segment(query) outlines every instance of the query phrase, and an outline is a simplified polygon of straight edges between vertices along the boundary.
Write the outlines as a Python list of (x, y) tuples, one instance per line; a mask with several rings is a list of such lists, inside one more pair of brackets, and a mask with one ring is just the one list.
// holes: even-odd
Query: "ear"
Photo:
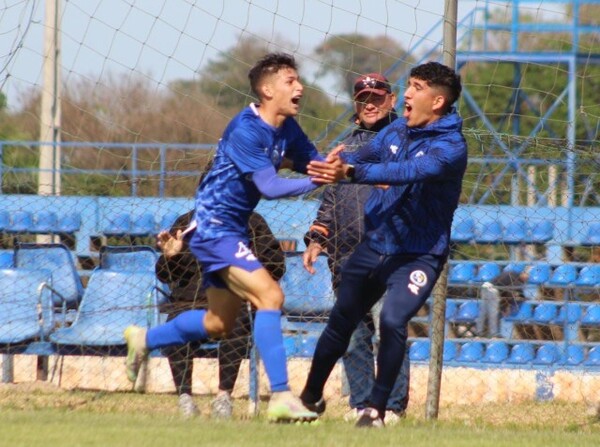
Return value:
[(396, 104), (397, 100), (397, 97), (395, 93), (390, 93), (390, 100), (391, 108), (394, 108)]
[(264, 99), (272, 99), (273, 95), (273, 89), (272, 85), (269, 81), (265, 81), (260, 87), (260, 90), (262, 94)]
[(445, 110), (446, 106), (446, 98), (442, 95), (438, 95), (434, 97), (434, 98), (432, 106), (433, 111), (437, 112), (441, 112)]

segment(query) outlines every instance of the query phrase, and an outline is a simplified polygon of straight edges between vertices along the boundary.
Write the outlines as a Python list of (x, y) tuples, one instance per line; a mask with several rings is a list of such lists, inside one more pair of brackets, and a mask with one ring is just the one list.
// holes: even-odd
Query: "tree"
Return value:
[(321, 58), (321, 65), (319, 76), (331, 74), (337, 78), (349, 94), (352, 92), (354, 81), (357, 75), (372, 72), (386, 72), (391, 81), (397, 80), (406, 70), (412, 59), (407, 54), (406, 50), (397, 42), (386, 36), (368, 36), (360, 34), (340, 34), (331, 36), (322, 44), (315, 49), (315, 53)]

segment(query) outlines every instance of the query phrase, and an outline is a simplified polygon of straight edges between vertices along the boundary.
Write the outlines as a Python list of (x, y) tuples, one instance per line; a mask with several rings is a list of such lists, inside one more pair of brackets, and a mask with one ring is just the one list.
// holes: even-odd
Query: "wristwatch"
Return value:
[(345, 170), (345, 178), (350, 181), (354, 181), (355, 169), (354, 165), (349, 164), (345, 165), (347, 166)]

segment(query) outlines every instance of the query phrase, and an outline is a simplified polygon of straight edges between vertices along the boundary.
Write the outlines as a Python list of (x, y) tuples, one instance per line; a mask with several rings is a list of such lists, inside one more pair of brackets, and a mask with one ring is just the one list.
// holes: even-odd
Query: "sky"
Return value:
[[(294, 53), (302, 63), (304, 77), (311, 81), (311, 73), (317, 72), (312, 50), (333, 34), (352, 33), (388, 36), (410, 49), (418, 45), (421, 52), (441, 43), (442, 26), (434, 27), (442, 20), (445, 0), (154, 0), (49, 0), (61, 3), (62, 75), (64, 85), (80, 77), (102, 82), (103, 77), (117, 73), (141, 73), (161, 87), (176, 79), (193, 79), (206, 63), (233, 46), (240, 37), (258, 36), (272, 43), (273, 48)], [(4, 0), (0, 5), (0, 90), (7, 95), (9, 108), (17, 108), (21, 94), (42, 84), (44, 0)], [(459, 0), (458, 21), (475, 9), (485, 5), (485, 0)], [(529, 0), (529, 7), (543, 10), (557, 7)], [(506, 1), (491, 1), (495, 6), (506, 7)], [(283, 49), (277, 45), (283, 41), (287, 42)]]

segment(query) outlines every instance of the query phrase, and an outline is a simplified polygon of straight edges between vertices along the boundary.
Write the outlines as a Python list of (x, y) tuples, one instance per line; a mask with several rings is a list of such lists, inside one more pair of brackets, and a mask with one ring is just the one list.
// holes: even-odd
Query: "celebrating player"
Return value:
[(330, 180), (322, 178), (287, 179), (277, 176), (277, 170), (285, 158), (297, 172), (306, 173), (307, 164), (312, 160), (323, 160), (293, 117), (297, 116), (303, 92), (293, 55), (271, 53), (260, 59), (249, 72), (251, 88), (259, 99), (259, 104), (251, 104), (234, 117), (225, 130), (218, 146), (213, 165), (196, 191), (195, 227), (189, 240), (189, 248), (202, 264), (204, 285), (208, 299), (208, 309), (186, 311), (165, 324), (148, 330), (133, 326), (126, 329), (125, 336), (128, 346), (127, 371), (129, 380), (135, 382), (141, 364), (150, 350), (215, 337), (224, 337), (233, 327), (243, 298), (257, 308), (254, 326), (254, 338), (265, 367), (272, 393), (267, 412), (268, 419), (275, 422), (314, 420), (318, 414), (306, 409), (299, 399), (292, 394), (289, 388), (285, 353), (281, 328), (281, 309), (284, 297), (281, 288), (257, 259), (248, 246), (248, 218), (262, 196), (272, 199), (305, 193)]
[(301, 397), (307, 407), (319, 412), (324, 411), (323, 391), (325, 383), (336, 362), (346, 351), (352, 333), (371, 307), (384, 295), (380, 326), (380, 346), (377, 359), (377, 373), (368, 404), (355, 425), (362, 427), (383, 427), (387, 401), (397, 376), (406, 350), (407, 324), (429, 296), (448, 256), (451, 224), (461, 191), (463, 177), (467, 164), (467, 146), (461, 131), (462, 121), (452, 106), (461, 93), (460, 76), (444, 65), (431, 62), (413, 67), (404, 96), (404, 115), (384, 129), (369, 143), (354, 153), (341, 154), (345, 161), (332, 159), (328, 162), (311, 162), (308, 171), (311, 175), (344, 178), (357, 183), (390, 185), (390, 188), (376, 188), (365, 205), (365, 237), (342, 268), (342, 276), (338, 296), (327, 325), (318, 342), (307, 381)]

